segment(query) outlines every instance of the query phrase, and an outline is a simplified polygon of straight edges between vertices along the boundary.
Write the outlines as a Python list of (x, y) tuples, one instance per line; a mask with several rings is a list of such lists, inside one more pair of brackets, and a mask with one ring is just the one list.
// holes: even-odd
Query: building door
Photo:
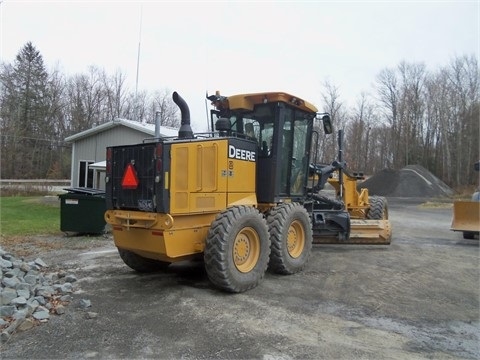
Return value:
[(94, 170), (89, 168), (89, 165), (94, 163), (94, 161), (80, 161), (79, 164), (79, 169), (78, 186), (81, 187), (93, 188), (94, 172)]

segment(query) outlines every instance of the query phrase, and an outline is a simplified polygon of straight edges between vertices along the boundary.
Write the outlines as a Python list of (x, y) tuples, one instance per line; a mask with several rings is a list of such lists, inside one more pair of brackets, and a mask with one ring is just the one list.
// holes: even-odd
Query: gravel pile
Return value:
[(376, 174), (360, 184), (359, 187), (368, 189), (370, 195), (374, 195), (394, 197), (441, 197), (450, 196), (454, 193), (452, 189), (426, 169), (419, 165), (410, 165), (400, 170), (396, 170), (386, 169)]
[[(14, 332), (27, 330), (40, 323), (47, 322), (52, 314), (60, 315), (65, 313), (65, 308), (72, 300), (72, 293), (76, 290), (74, 285), (77, 280), (74, 274), (68, 274), (64, 271), (48, 272), (48, 266), (39, 258), (28, 262), (18, 258), (6, 252), (0, 248), (0, 277), (1, 281), (0, 294), (0, 338), (2, 343), (8, 340)], [(81, 300), (80, 305), (86, 308), (91, 306), (89, 300)]]

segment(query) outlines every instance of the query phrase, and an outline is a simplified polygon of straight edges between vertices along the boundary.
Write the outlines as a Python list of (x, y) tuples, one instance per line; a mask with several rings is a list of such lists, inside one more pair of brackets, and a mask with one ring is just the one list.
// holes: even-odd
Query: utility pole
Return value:
[(139, 110), (138, 95), (138, 91), (139, 69), (140, 56), (141, 44), (142, 26), (143, 14), (143, 6), (144, 5), (140, 4), (140, 14), (139, 33), (139, 37), (137, 55), (136, 77), (135, 88), (135, 120), (139, 121)]
[(139, 38), (137, 56), (136, 78), (135, 95), (136, 97), (137, 95), (138, 89), (139, 69), (140, 54), (141, 46), (142, 25), (143, 11), (142, 4), (140, 4), (140, 15), (139, 34)]

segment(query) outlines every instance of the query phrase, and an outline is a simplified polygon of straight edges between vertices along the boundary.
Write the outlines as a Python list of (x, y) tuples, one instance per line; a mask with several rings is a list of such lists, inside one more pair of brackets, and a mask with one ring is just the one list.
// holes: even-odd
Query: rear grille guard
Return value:
[[(129, 146), (114, 148), (112, 156), (113, 163), (112, 170), (112, 191), (113, 207), (116, 209), (126, 209), (150, 212), (155, 212), (155, 180), (156, 174), (154, 152), (155, 154), (155, 144), (141, 144), (139, 145)], [(122, 179), (126, 168), (128, 164), (133, 164), (139, 181), (137, 188), (133, 189), (122, 188)]]

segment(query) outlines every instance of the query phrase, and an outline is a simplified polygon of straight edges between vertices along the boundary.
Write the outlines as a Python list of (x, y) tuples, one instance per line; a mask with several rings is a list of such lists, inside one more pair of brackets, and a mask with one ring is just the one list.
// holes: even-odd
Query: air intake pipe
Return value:
[(172, 96), (174, 101), (180, 109), (181, 113), (181, 125), (178, 133), (178, 137), (184, 139), (193, 138), (193, 132), (190, 125), (190, 112), (187, 104), (183, 98), (175, 91)]

